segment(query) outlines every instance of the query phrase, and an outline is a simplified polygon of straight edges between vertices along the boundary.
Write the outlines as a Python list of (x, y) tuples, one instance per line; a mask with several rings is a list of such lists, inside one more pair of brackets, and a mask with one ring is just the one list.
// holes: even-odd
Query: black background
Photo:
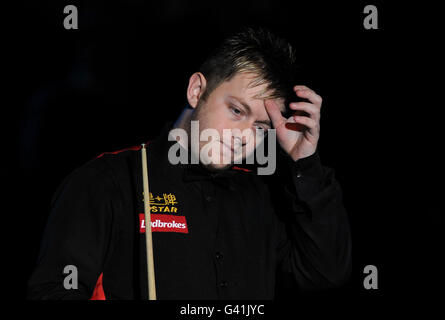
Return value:
[[(437, 296), (443, 268), (441, 263), (444, 221), (441, 197), (440, 145), (436, 140), (441, 132), (437, 117), (428, 112), (441, 104), (433, 96), (435, 79), (423, 75), (425, 71), (439, 72), (430, 65), (440, 41), (433, 32), (438, 22), (434, 15), (435, 7), (394, 3), (392, 7), (379, 2), (267, 1), (130, 1), (96, 1), (25, 2), (20, 12), (21, 25), (16, 38), (19, 94), (15, 98), (6, 125), (8, 129), (2, 177), (8, 188), (5, 228), (9, 229), (7, 246), (8, 264), (14, 274), (9, 296), (25, 300), (26, 283), (34, 267), (43, 230), (49, 211), (52, 194), (65, 176), (77, 167), (99, 154), (135, 145), (154, 137), (165, 122), (175, 120), (185, 103), (185, 92), (189, 77), (212, 49), (226, 36), (247, 25), (264, 26), (290, 40), (297, 50), (304, 83), (323, 97), (319, 150), (323, 164), (335, 168), (337, 178), (343, 188), (344, 202), (351, 221), (353, 241), (353, 279), (344, 289), (331, 293), (315, 295), (314, 300), (341, 296), (347, 301), (390, 301), (402, 297)], [(363, 288), (363, 268), (369, 264), (377, 266), (379, 273), (379, 290), (368, 291)], [(379, 30), (365, 30), (363, 8), (368, 4), (375, 4), (379, 11)], [(75, 4), (79, 11), (79, 30), (65, 30), (63, 8), (69, 4)]]

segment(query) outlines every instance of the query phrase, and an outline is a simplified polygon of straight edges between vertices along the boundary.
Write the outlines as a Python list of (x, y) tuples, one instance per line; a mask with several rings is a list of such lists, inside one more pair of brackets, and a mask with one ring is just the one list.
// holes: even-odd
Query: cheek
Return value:
[(204, 120), (209, 123), (217, 123), (221, 120), (227, 119), (227, 115), (228, 115), (224, 107), (224, 105), (215, 103), (215, 102), (210, 101), (209, 103), (205, 105), (202, 109), (202, 117), (206, 119)]
[(246, 153), (249, 154), (255, 151), (255, 150), (260, 144), (264, 142), (264, 137), (258, 137), (258, 139), (257, 139), (255, 134), (253, 134), (247, 143), (246, 142), (245, 149)]
[(228, 109), (224, 106), (217, 106), (219, 107), (215, 108), (208, 113), (207, 118), (207, 125), (208, 123), (210, 128), (211, 127), (220, 131), (224, 129), (231, 129), (234, 127), (234, 123), (230, 113)]
[(255, 141), (255, 139), (251, 139), (251, 141), (250, 139), (246, 145), (245, 144), (245, 149), (247, 153), (250, 153), (255, 150), (256, 146)]

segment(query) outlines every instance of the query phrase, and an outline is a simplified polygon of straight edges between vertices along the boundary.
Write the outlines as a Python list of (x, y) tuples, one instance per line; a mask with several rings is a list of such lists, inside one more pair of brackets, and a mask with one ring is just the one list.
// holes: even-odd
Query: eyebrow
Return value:
[[(243, 105), (247, 110), (250, 115), (252, 112), (252, 110), (250, 106), (243, 100), (234, 96), (228, 96), (232, 99), (235, 100), (239, 103)], [(267, 125), (271, 128), (272, 128), (270, 120), (257, 120), (256, 123), (261, 123)]]

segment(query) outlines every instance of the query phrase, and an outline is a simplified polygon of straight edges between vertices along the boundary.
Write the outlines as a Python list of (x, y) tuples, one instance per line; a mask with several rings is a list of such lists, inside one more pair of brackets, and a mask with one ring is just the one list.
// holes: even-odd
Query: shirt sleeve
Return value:
[[(50, 214), (41, 244), (40, 253), (36, 267), (28, 283), (28, 299), (90, 299), (95, 287), (96, 282), (103, 269), (105, 258), (111, 246), (112, 223), (114, 214), (114, 199), (118, 198), (116, 186), (105, 163), (101, 159), (96, 159), (76, 170), (65, 179), (53, 197)], [(77, 288), (67, 289), (64, 280), (68, 275), (75, 276), (72, 271), (65, 274), (64, 270), (66, 266), (74, 266), (77, 270)], [(72, 277), (71, 284), (76, 280)]]
[(283, 195), (285, 207), (273, 203), (274, 211), (284, 213), (276, 216), (277, 262), (278, 271), (287, 278), (295, 280), (298, 288), (304, 291), (332, 288), (344, 285), (350, 277), (351, 271), (351, 244), (350, 229), (346, 211), (343, 205), (341, 188), (334, 175), (334, 170), (321, 164), (318, 151), (311, 156), (295, 161), (289, 158), (285, 159), (287, 170), (279, 178), (284, 187)]

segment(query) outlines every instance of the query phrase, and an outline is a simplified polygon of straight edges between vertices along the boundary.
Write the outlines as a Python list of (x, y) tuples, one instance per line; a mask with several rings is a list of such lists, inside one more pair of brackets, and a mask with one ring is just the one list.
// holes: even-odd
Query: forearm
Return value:
[(292, 184), (286, 189), (292, 208), (291, 220), (288, 224), (288, 229), (291, 245), (290, 244), (288, 271), (295, 275), (300, 286), (304, 289), (310, 289), (340, 286), (348, 280), (351, 272), (351, 241), (349, 224), (346, 211), (343, 205), (341, 188), (334, 176), (334, 170), (322, 166), (318, 154), (318, 152), (309, 157), (290, 164), (290, 172)]

